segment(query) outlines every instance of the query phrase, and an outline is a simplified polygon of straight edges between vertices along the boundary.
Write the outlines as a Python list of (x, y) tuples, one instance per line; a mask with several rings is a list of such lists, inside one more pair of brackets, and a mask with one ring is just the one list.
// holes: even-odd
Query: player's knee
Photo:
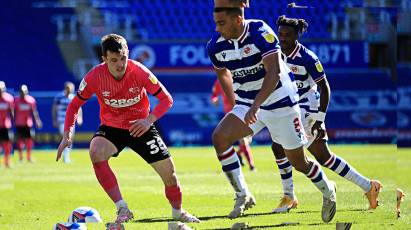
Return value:
[(100, 146), (96, 145), (92, 145), (91, 147), (90, 145), (90, 149), (89, 152), (90, 158), (92, 162), (98, 162), (106, 159), (103, 159), (103, 150)]
[(224, 144), (226, 141), (227, 143), (227, 135), (223, 132), (217, 129), (215, 130), (214, 131), (212, 135), (212, 141), (214, 146), (218, 146)]

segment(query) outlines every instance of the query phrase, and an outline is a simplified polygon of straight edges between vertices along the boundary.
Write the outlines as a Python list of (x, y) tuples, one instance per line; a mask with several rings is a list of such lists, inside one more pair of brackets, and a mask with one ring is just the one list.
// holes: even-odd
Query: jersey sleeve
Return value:
[(215, 44), (213, 39), (211, 39), (207, 44), (206, 48), (207, 48), (208, 55), (209, 57), (211, 62), (215, 68), (225, 68), (222, 62), (217, 59), (216, 57)]
[(85, 101), (89, 99), (95, 92), (95, 90), (93, 84), (93, 78), (95, 78), (97, 71), (96, 69), (92, 69), (91, 71), (86, 74), (86, 75), (82, 80), (78, 88), (77, 95), (80, 99)]
[(279, 41), (276, 34), (274, 32), (265, 22), (261, 21), (262, 22), (258, 22), (259, 26), (254, 35), (255, 37), (256, 45), (261, 52), (262, 58), (270, 54), (280, 52), (280, 48)]
[(324, 78), (325, 78), (325, 73), (322, 65), (320, 61), (316, 55), (313, 52), (309, 51), (307, 52), (307, 56), (305, 60), (306, 62), (306, 66), (305, 66), (307, 71), (313, 79), (316, 83)]

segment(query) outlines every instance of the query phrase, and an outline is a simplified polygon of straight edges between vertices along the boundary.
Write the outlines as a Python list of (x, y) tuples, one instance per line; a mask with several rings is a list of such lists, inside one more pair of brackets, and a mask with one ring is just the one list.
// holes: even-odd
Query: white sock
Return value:
[(118, 211), (121, 207), (125, 208), (129, 208), (128, 207), (127, 203), (123, 200), (120, 200), (116, 202), (115, 203), (117, 209)]
[(292, 170), (292, 166), (288, 160), (288, 159), (289, 158), (285, 157), (281, 159), (277, 159), (276, 162), (279, 169), (284, 195), (285, 195), (293, 199), (294, 199), (295, 194), (293, 185)]
[(70, 162), (70, 152), (71, 148), (66, 147), (63, 151), (63, 161), (66, 163)]
[(230, 147), (229, 149), (217, 157), (222, 165), (222, 169), (226, 175), (233, 188), (236, 193), (237, 196), (244, 196), (250, 194), (248, 187), (246, 183), (240, 166), (238, 157), (233, 147)]
[(335, 172), (342, 177), (352, 182), (360, 187), (366, 192), (368, 192), (371, 188), (371, 184), (370, 180), (359, 173), (352, 167), (342, 158), (339, 157), (334, 154), (332, 154), (330, 158), (324, 163), (324, 166), (330, 169)]
[(320, 165), (316, 162), (309, 160), (310, 163), (312, 163), (311, 169), (309, 171), (306, 175), (322, 193), (324, 197), (330, 197), (334, 190), (333, 186), (323, 172)]

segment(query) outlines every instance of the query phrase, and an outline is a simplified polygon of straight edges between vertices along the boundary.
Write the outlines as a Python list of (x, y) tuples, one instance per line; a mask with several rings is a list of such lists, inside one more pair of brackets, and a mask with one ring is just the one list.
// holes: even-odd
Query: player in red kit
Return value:
[[(211, 102), (215, 105), (217, 106), (219, 101), (219, 96), (221, 95), (223, 103), (223, 109), (224, 113), (228, 113), (232, 110), (233, 106), (225, 95), (221, 85), (218, 80), (216, 80), (212, 88)], [(242, 158), (243, 153), (248, 162), (250, 170), (253, 171), (255, 170), (255, 167), (252, 153), (249, 145), (250, 143), (250, 139), (252, 139), (247, 137), (239, 140), (239, 149), (237, 152), (238, 157), (241, 165), (243, 166), (244, 164)]]
[[(153, 123), (166, 113), (173, 104), (173, 99), (167, 90), (147, 68), (138, 62), (128, 59), (129, 52), (126, 40), (121, 36), (114, 34), (110, 34), (103, 37), (101, 43), (103, 63), (94, 67), (84, 78), (80, 84), (78, 92), (67, 108), (63, 138), (59, 146), (56, 161), (60, 159), (63, 149), (71, 145), (72, 139), (72, 133), (79, 108), (95, 93), (99, 102), (101, 124), (91, 141), (89, 153), (97, 179), (102, 187), (115, 204), (117, 208), (117, 223), (127, 222), (133, 218), (133, 214), (122, 196), (116, 178), (107, 161), (112, 157), (116, 157), (126, 146), (141, 156), (145, 161), (151, 165), (161, 178), (165, 186), (165, 195), (172, 207), (172, 217), (176, 220), (184, 222), (201, 222), (197, 218), (182, 209), (182, 192), (176, 174), (173, 161), (165, 144)], [(159, 101), (151, 112), (147, 93), (156, 97)]]
[(0, 80), (0, 144), (4, 151), (4, 161), (5, 167), (10, 167), (9, 159), (12, 148), (12, 144), (13, 134), (11, 129), (12, 125), (13, 113), (14, 100), (13, 96), (6, 92), (6, 86), (4, 82)]
[(33, 118), (37, 127), (38, 128), (42, 128), (42, 122), (39, 116), (36, 105), (36, 101), (33, 97), (29, 95), (28, 87), (25, 85), (20, 86), (20, 96), (15, 98), (15, 105), (14, 109), (16, 131), (17, 137), (17, 146), (19, 153), (19, 158), (21, 162), (23, 159), (23, 149), (24, 145), (26, 146), (27, 156), (27, 161), (32, 162), (31, 152), (33, 145), (34, 132), (33, 125)]

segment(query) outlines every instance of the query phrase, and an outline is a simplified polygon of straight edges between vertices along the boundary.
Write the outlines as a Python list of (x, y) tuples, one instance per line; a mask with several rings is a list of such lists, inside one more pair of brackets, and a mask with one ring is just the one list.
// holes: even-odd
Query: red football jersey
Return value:
[(214, 83), (212, 90), (211, 100), (217, 100), (219, 95), (221, 95), (223, 103), (223, 109), (225, 113), (227, 113), (231, 111), (233, 107), (229, 100), (226, 96), (219, 81), (217, 79)]
[(13, 96), (6, 92), (5, 92), (0, 95), (0, 128), (11, 128), (12, 124), (11, 123), (11, 118), (10, 111), (12, 111), (14, 107), (14, 100)]
[(14, 112), (15, 120), (15, 126), (18, 127), (23, 127), (21, 126), (28, 127), (32, 127), (33, 125), (33, 112), (36, 108), (36, 101), (32, 96), (28, 95), (27, 94), (24, 98), (16, 97), (15, 100), (15, 114)]
[(162, 90), (168, 93), (154, 75), (144, 66), (140, 63), (132, 60), (128, 60), (126, 71), (121, 80), (116, 80), (110, 73), (107, 65), (103, 63), (92, 69), (84, 78), (80, 84), (77, 96), (81, 99), (86, 100), (94, 94), (96, 94), (100, 108), (100, 116), (101, 124), (117, 128), (128, 129), (131, 121), (138, 119), (144, 119), (149, 115), (150, 107), (147, 92), (153, 95), (155, 95)]

